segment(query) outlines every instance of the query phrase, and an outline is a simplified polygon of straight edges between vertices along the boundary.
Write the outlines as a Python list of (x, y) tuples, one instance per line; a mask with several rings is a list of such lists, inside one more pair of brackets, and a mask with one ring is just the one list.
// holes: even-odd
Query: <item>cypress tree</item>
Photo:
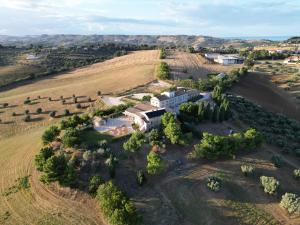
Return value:
[(219, 121), (219, 107), (216, 105), (214, 108), (212, 116), (212, 121), (215, 122)]

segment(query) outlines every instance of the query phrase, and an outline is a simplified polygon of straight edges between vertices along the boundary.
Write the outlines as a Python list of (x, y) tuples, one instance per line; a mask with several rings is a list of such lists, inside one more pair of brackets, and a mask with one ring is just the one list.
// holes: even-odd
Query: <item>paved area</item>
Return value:
[(122, 104), (124, 104), (124, 102), (120, 100), (124, 97), (114, 97), (108, 96), (104, 96), (101, 98), (104, 103), (109, 106), (114, 106)]
[(127, 117), (123, 117), (113, 118), (105, 120), (101, 120), (99, 117), (95, 117), (93, 122), (94, 126), (94, 130), (95, 129), (100, 132), (106, 132), (114, 130), (121, 128), (123, 128), (123, 130), (127, 129), (127, 132), (133, 132), (132, 126), (130, 125), (134, 122)]

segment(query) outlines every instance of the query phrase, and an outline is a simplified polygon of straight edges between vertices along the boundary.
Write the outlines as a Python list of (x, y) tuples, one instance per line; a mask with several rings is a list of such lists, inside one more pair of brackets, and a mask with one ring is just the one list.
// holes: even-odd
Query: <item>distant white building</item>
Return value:
[(161, 108), (172, 108), (177, 106), (188, 101), (193, 98), (199, 96), (200, 94), (198, 90), (192, 89), (179, 88), (179, 89), (172, 91), (163, 92), (161, 95), (152, 97), (150, 101), (151, 105)]
[(205, 56), (207, 59), (211, 60), (220, 64), (226, 65), (237, 64), (242, 64), (244, 60), (245, 59), (241, 58), (238, 54), (229, 54), (223, 55), (216, 53), (206, 53)]
[(152, 128), (157, 127), (161, 124), (161, 118), (166, 111), (164, 108), (160, 108), (147, 104), (139, 104), (127, 109), (123, 114), (131, 118), (134, 123), (138, 125), (140, 130), (143, 131), (147, 131)]
[(27, 54), (26, 59), (29, 60), (36, 60), (40, 58), (40, 57), (34, 54)]
[(238, 64), (242, 64), (244, 60), (236, 54), (229, 54), (227, 55), (219, 55), (214, 61), (221, 64), (225, 65)]

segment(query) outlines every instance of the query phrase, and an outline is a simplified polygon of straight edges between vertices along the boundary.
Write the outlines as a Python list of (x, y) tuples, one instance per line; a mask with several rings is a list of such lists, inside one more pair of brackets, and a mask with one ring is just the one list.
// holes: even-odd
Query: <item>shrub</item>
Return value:
[(127, 198), (125, 194), (118, 189), (111, 181), (109, 181), (99, 186), (96, 197), (102, 211), (105, 216), (110, 224), (115, 225), (136, 225), (141, 223), (142, 217), (138, 215), (137, 211), (133, 203)]
[(56, 115), (56, 111), (51, 111), (49, 114), (50, 117), (54, 118)]
[(273, 177), (261, 176), (260, 179), (261, 184), (264, 189), (264, 192), (268, 194), (275, 194), (279, 186), (279, 181), (278, 181)]
[(17, 115), (16, 112), (13, 112), (12, 115), (14, 117)]
[(83, 158), (83, 160), (88, 161), (90, 161), (92, 158), (92, 152), (89, 150), (88, 150), (84, 152), (82, 156)]
[(300, 179), (300, 169), (296, 169), (293, 171), (293, 175), (295, 179)]
[(97, 91), (97, 95), (100, 96), (101, 96), (101, 91)]
[(70, 114), (70, 111), (67, 109), (64, 110), (64, 115), (67, 116), (71, 115)]
[(24, 111), (24, 112), (27, 116), (30, 112), (28, 109)]
[(295, 213), (296, 214), (300, 214), (300, 197), (298, 195), (291, 193), (285, 193), (282, 197), (282, 199), (280, 203), (280, 206), (284, 208), (291, 214)]
[(277, 155), (273, 155), (271, 158), (271, 160), (275, 167), (280, 168), (281, 167), (283, 162), (282, 163), (282, 158), (281, 157)]
[(164, 164), (162, 158), (156, 153), (152, 151), (148, 154), (147, 159), (147, 172), (150, 174), (157, 174), (163, 171), (164, 167)]
[(77, 109), (81, 109), (82, 108), (80, 103), (77, 103), (76, 106)]
[(50, 97), (47, 99), (50, 101), (52, 101), (52, 98)]
[(99, 175), (93, 175), (95, 176), (91, 176), (89, 180), (89, 183), (88, 190), (90, 194), (95, 194), (99, 186), (100, 185), (104, 183), (104, 179)]
[(30, 122), (31, 118), (30, 115), (26, 115), (24, 118), (24, 122)]
[(142, 101), (146, 102), (150, 102), (151, 98), (151, 95), (145, 95), (144, 97), (143, 95)]
[(30, 99), (26, 99), (25, 101), (24, 99), (24, 104), (30, 104), (31, 102), (31, 100)]
[(138, 170), (136, 174), (136, 180), (138, 185), (141, 186), (146, 182), (146, 178), (144, 172), (142, 170)]
[(58, 127), (53, 125), (53, 126), (48, 127), (44, 132), (42, 136), (42, 140), (44, 144), (46, 144), (55, 140), (55, 139), (60, 133), (60, 131)]
[(4, 103), (2, 104), (4, 108), (8, 107), (9, 104), (8, 103)]
[(61, 104), (64, 105), (66, 101), (64, 98), (62, 101), (61, 99)]
[(254, 169), (255, 170), (253, 166), (249, 165), (241, 165), (241, 169), (242, 173), (246, 176), (255, 174), (254, 173)]
[(42, 108), (37, 108), (36, 113), (38, 114), (42, 113)]
[(219, 191), (221, 187), (221, 183), (219, 179), (216, 177), (209, 177), (207, 180), (207, 187), (211, 190), (215, 192), (218, 192)]

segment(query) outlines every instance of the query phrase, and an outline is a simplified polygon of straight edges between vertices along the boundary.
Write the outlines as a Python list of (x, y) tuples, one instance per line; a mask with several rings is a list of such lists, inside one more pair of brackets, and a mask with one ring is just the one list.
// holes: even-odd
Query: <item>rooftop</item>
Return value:
[(160, 109), (153, 111), (145, 112), (145, 114), (148, 118), (152, 118), (162, 116), (165, 112), (166, 114), (166, 110), (164, 109)]

